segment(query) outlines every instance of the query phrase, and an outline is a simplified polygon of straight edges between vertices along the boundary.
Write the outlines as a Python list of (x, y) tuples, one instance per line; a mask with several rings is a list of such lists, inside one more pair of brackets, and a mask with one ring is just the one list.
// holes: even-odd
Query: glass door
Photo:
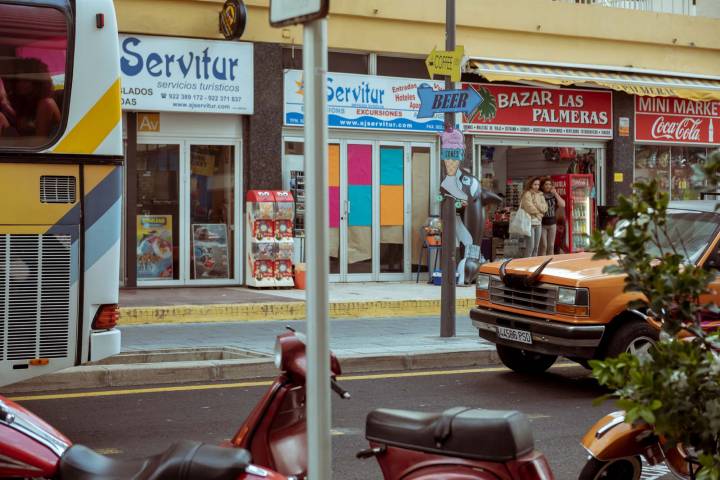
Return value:
[[(422, 230), (432, 212), (433, 203), (431, 199), (433, 172), (435, 165), (434, 158), (435, 145), (428, 143), (412, 143), (410, 147), (410, 169), (405, 182), (407, 192), (405, 196), (409, 195), (410, 215), (408, 235), (411, 243), (406, 249), (410, 254), (409, 263), (413, 266), (410, 272), (416, 274), (418, 270), (427, 271), (425, 266), (421, 267), (420, 256), (425, 238), (425, 234)], [(433, 255), (428, 251), (424, 252), (426, 257), (422, 263), (430, 266), (430, 270), (434, 264), (437, 251), (433, 250)]]
[(347, 140), (342, 151), (345, 155), (345, 161), (341, 161), (340, 174), (341, 190), (341, 249), (341, 273), (344, 277), (342, 281), (374, 281), (373, 275), (376, 271), (373, 240), (376, 234), (374, 227), (374, 188), (378, 183), (373, 179), (377, 172), (374, 166), (374, 141)]
[(329, 230), (329, 275), (331, 281), (339, 281), (341, 272), (341, 230), (344, 232), (344, 228), (340, 227), (345, 221), (346, 217), (345, 206), (341, 202), (341, 143), (331, 142), (328, 146), (328, 176)]
[(226, 284), (239, 278), (239, 250), (241, 230), (239, 206), (239, 192), (240, 178), (238, 164), (239, 146), (231, 144), (189, 143), (186, 148), (189, 161), (188, 184), (186, 190), (186, 232), (184, 258), (187, 262), (188, 284)]
[(379, 278), (383, 280), (405, 280), (409, 274), (409, 233), (408, 229), (410, 212), (409, 205), (410, 177), (409, 172), (410, 160), (405, 143), (383, 142), (378, 146), (379, 176), (379, 196), (378, 201), (379, 209), (379, 217), (376, 222), (378, 233), (376, 237), (378, 246), (379, 270)]
[(180, 199), (182, 198), (181, 165), (182, 144), (160, 141), (156, 143), (137, 143), (137, 174), (135, 180), (137, 191), (137, 204), (135, 210), (135, 221), (137, 226), (136, 255), (137, 280), (139, 285), (152, 286), (182, 284), (183, 274), (180, 256), (181, 209)]
[(136, 222), (137, 226), (136, 262), (138, 286), (155, 286), (213, 284), (237, 284), (241, 267), (240, 243), (242, 234), (240, 205), (241, 175), (239, 157), (240, 143), (224, 142), (159, 140), (154, 138), (152, 143), (138, 143), (136, 188), (137, 192)]
[[(412, 265), (422, 243), (419, 232), (431, 211), (430, 195), (435, 147), (432, 143), (401, 142), (354, 139), (330, 140), (328, 147), (329, 263), (330, 281), (346, 282), (350, 281), (405, 280), (410, 279), (413, 271)], [(303, 161), (302, 139), (288, 136), (284, 138), (283, 177), (291, 187), (298, 180)]]

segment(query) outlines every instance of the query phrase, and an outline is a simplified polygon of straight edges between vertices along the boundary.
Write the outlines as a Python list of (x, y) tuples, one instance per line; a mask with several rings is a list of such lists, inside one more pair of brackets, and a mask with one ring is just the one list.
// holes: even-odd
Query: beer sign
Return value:
[(635, 140), (639, 142), (703, 145), (715, 145), (720, 144), (720, 101), (703, 102), (671, 97), (655, 97), (635, 96)]

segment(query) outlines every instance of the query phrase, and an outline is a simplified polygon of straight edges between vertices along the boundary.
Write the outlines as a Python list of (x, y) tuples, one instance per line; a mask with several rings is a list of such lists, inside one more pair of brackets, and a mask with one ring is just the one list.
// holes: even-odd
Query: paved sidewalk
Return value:
[[(330, 348), (340, 357), (364, 355), (419, 353), (436, 353), (440, 351), (475, 351), (481, 349), (495, 349), (492, 345), (481, 340), (467, 315), (459, 315), (456, 321), (456, 337), (443, 338), (439, 336), (440, 326), (438, 317), (353, 319), (345, 320), (330, 320)], [(266, 354), (272, 354), (276, 336), (288, 325), (303, 333), (306, 328), (305, 321), (264, 322), (163, 325), (140, 325), (121, 328), (123, 340), (122, 351), (126, 353), (172, 349), (211, 347), (228, 347)]]
[[(122, 353), (93, 365), (76, 367), (3, 388), (4, 394), (90, 388), (103, 388), (200, 382), (251, 380), (272, 377), (278, 373), (271, 359), (276, 336), (288, 325), (303, 333), (307, 327), (304, 321), (268, 321), (264, 322), (229, 322), (122, 326)], [(445, 338), (439, 337), (440, 317), (403, 317), (330, 320), (330, 347), (340, 360), (344, 373), (395, 371), (435, 368), (464, 368), (499, 364), (494, 346), (479, 338), (467, 315), (459, 314), (456, 320), (456, 336)]]
[[(122, 289), (120, 293), (121, 325), (214, 322), (233, 322), (283, 320), (299, 320), (305, 317), (305, 291), (294, 289), (262, 290), (239, 287), (176, 287), (166, 288)], [(355, 318), (439, 315), (441, 288), (427, 283), (403, 282), (373, 282), (369, 283), (333, 283), (329, 285), (330, 318)], [(456, 308), (459, 314), (466, 314), (473, 304), (475, 292), (473, 286), (458, 286), (456, 290)]]

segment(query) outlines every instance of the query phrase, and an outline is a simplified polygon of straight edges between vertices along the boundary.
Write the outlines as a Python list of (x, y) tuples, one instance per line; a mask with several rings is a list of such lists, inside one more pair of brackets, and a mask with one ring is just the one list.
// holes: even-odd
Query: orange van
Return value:
[[(524, 373), (540, 373), (549, 368), (560, 355), (587, 365), (587, 360), (615, 356), (622, 352), (635, 352), (657, 341), (660, 326), (641, 311), (628, 309), (629, 302), (641, 296), (635, 292), (624, 292), (624, 275), (607, 275), (602, 269), (613, 260), (592, 260), (592, 252), (508, 260), (484, 264), (481, 268), (476, 287), (476, 306), (470, 312), (471, 320), (482, 338), (495, 343), (500, 360), (513, 371)], [(715, 211), (716, 201), (670, 201), (668, 212), (669, 231), (674, 244), (683, 244), (687, 261), (720, 272), (720, 213)], [(711, 293), (700, 299), (703, 304), (719, 301), (720, 276), (711, 285)], [(703, 312), (704, 326), (711, 329), (720, 325), (716, 314)]]

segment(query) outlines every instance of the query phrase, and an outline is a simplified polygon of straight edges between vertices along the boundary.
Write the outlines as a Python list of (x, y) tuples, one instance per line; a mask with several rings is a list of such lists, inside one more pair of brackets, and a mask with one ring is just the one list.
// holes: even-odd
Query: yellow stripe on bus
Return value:
[(113, 84), (89, 111), (61, 141), (54, 149), (54, 153), (92, 154), (121, 120), (121, 110), (120, 79), (117, 79)]
[(84, 195), (88, 195), (96, 187), (109, 175), (112, 174), (116, 166), (112, 165), (86, 165), (84, 168), (84, 188), (85, 190)]

